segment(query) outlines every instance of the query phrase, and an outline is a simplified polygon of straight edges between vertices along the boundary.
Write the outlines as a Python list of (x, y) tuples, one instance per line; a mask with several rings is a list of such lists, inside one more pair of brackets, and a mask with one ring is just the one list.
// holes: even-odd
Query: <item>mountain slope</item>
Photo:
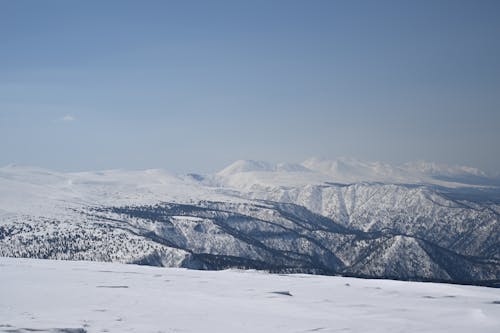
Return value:
[(215, 175), (197, 175), (177, 176), (161, 170), (132, 171), (114, 170), (100, 172), (60, 173), (33, 168), (11, 167), (0, 169), (0, 255), (42, 258), (115, 261), (153, 265), (210, 269), (233, 267), (265, 269), (276, 272), (304, 272), (401, 279), (447, 281), (478, 284), (497, 285), (500, 278), (500, 251), (499, 206), (494, 195), (496, 187), (440, 187), (433, 184), (400, 184), (364, 182), (352, 184), (331, 183), (327, 175), (299, 165), (240, 161)]

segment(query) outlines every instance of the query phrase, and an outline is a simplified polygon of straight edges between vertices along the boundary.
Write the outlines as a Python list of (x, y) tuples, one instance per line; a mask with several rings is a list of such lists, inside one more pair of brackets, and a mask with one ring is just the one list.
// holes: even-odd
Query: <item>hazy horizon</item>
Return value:
[(342, 156), (394, 164), (421, 160), (447, 164), (472, 166), (498, 176), (500, 169), (500, 26), (498, 1), (291, 1), (226, 1), (181, 3), (162, 1), (43, 1), (0, 1), (0, 127), (0, 166), (11, 164), (29, 165), (63, 171), (163, 168), (175, 172), (214, 172), (239, 159), (297, 163), (314, 156), (332, 159)]
[[(425, 167), (435, 168), (435, 171), (439, 170), (445, 174), (447, 170), (459, 172), (463, 172), (463, 175), (486, 177), (493, 181), (500, 178), (500, 173), (489, 172), (471, 165), (438, 163), (433, 161), (417, 160), (400, 163), (391, 163), (382, 161), (357, 159), (353, 157), (341, 156), (334, 158), (329, 158), (318, 156), (312, 156), (301, 161), (275, 161), (263, 160), (241, 159), (232, 161), (213, 170), (197, 170), (192, 168), (185, 170), (174, 170), (166, 166), (130, 168), (122, 167), (99, 169), (60, 169), (29, 164), (10, 163), (4, 165), (0, 165), (0, 168), (24, 168), (38, 170), (38, 169), (63, 173), (93, 172), (121, 170), (126, 171), (136, 171), (161, 170), (178, 175), (198, 174), (205, 175), (212, 175), (222, 172), (228, 168), (237, 167), (236, 165), (241, 162), (255, 163), (258, 165), (264, 165), (271, 168), (278, 168), (277, 170), (269, 169), (275, 171), (279, 170), (279, 166), (286, 166), (282, 171), (297, 171), (294, 169), (287, 169), (287, 167), (300, 166), (310, 170), (312, 173), (323, 172), (317, 169), (310, 169), (306, 164), (314, 159), (317, 167), (322, 163), (341, 162), (339, 172), (355, 173), (361, 171), (356, 168), (362, 167), (365, 172), (370, 170), (377, 173), (381, 176), (386, 172), (392, 171), (397, 173), (394, 176), (401, 172), (415, 172), (413, 168), (418, 168), (422, 174), (426, 174)], [(350, 167), (353, 169), (342, 169), (346, 167)]]

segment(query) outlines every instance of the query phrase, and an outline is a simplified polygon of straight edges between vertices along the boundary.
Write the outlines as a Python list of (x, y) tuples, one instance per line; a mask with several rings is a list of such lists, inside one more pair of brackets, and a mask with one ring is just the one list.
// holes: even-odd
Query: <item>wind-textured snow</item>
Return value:
[(500, 331), (500, 290), (491, 288), (442, 284), (303, 275), (276, 275), (255, 271), (202, 271), (105, 263), (0, 258), (0, 332), (22, 333), (33, 332), (71, 332), (75, 333), (96, 332), (221, 332), (384, 332), (423, 332), (484, 333)]

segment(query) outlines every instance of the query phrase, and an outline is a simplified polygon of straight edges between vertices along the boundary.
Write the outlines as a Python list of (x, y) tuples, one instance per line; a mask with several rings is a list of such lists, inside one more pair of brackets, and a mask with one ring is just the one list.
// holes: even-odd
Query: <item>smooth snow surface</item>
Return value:
[(144, 332), (385, 332), (500, 332), (500, 289), (441, 284), (302, 275), (277, 275), (248, 271), (200, 271), (106, 263), (0, 258), (0, 332)]

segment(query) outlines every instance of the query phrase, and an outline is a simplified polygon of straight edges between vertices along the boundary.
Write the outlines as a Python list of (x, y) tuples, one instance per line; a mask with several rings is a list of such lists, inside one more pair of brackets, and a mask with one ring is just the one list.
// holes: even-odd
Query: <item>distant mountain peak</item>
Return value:
[(269, 163), (264, 161), (250, 160), (237, 160), (219, 172), (218, 171), (218, 175), (223, 176), (227, 176), (235, 174), (244, 172), (267, 171), (271, 171), (274, 169), (273, 165)]
[(409, 162), (404, 164), (405, 169), (414, 170), (418, 172), (430, 175), (445, 175), (449, 176), (460, 175), (469, 175), (483, 177), (488, 177), (487, 173), (477, 168), (467, 166), (459, 165), (450, 165), (439, 163), (424, 161), (418, 161), (414, 162)]
[(219, 176), (229, 176), (241, 173), (252, 172), (309, 172), (312, 171), (300, 164), (290, 163), (279, 163), (275, 164), (263, 161), (255, 160), (238, 160), (228, 166), (219, 172), (218, 173)]
[(319, 157), (311, 157), (300, 164), (292, 163), (281, 163), (275, 164), (263, 161), (249, 160), (239, 160), (231, 164), (216, 174), (221, 178), (223, 183), (240, 186), (244, 188), (250, 187), (256, 184), (278, 185), (286, 186), (288, 181), (292, 181), (293, 185), (323, 182), (348, 183), (375, 182), (398, 184), (431, 184), (449, 187), (474, 186), (498, 186), (499, 180), (489, 176), (484, 172), (476, 168), (464, 166), (440, 164), (440, 163), (422, 161), (410, 162), (399, 165), (395, 165), (378, 161), (366, 161), (349, 157), (341, 157), (331, 160)]
[(388, 163), (380, 162), (363, 161), (358, 159), (342, 157), (332, 160), (314, 157), (306, 160), (301, 164), (307, 168), (327, 175), (336, 181), (342, 181), (355, 182), (368, 181), (404, 183), (434, 183), (440, 179), (446, 179), (451, 182), (455, 181), (460, 182), (466, 178), (475, 177), (480, 177), (485, 178), (489, 176), (486, 173), (476, 168), (464, 166), (453, 166), (431, 162), (420, 161), (414, 162), (409, 162), (402, 165), (392, 165)]

